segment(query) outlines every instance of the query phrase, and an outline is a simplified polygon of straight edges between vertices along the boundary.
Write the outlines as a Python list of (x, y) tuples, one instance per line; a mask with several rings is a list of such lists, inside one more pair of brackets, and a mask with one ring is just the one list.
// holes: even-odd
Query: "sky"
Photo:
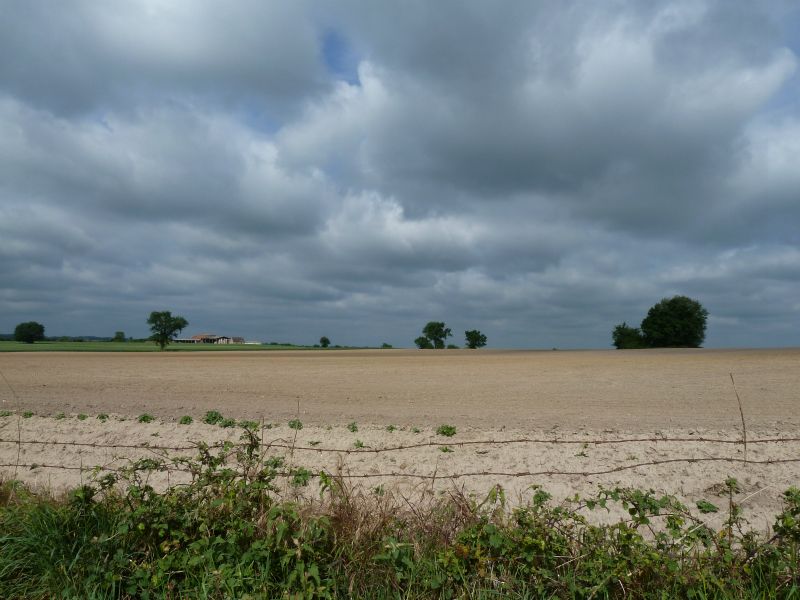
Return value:
[(799, 346), (800, 338), (800, 8), (796, 1), (704, 0), (676, 1), (353, 1), (69, 0), (0, 1), (0, 333), (30, 319), (44, 323), (47, 335), (147, 336), (147, 315), (167, 309), (190, 321), (184, 334), (211, 332), (256, 340), (314, 343), (324, 334), (335, 344), (411, 346), (428, 320), (446, 321), (459, 345), (466, 329), (480, 329), (494, 348), (607, 348), (616, 323), (638, 324), (655, 302), (679, 294), (697, 299), (709, 312), (706, 347)]

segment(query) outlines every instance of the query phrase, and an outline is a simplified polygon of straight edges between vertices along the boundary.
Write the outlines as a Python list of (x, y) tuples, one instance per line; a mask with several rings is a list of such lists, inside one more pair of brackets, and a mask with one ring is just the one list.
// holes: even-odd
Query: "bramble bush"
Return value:
[[(770, 538), (748, 529), (735, 500), (739, 484), (731, 478), (724, 483), (729, 507), (721, 529), (713, 529), (702, 520), (715, 506), (706, 501), (698, 515), (671, 496), (629, 488), (601, 489), (596, 495), (555, 504), (545, 490), (533, 485), (526, 505), (510, 509), (500, 486), (495, 486), (481, 503), (456, 492), (409, 508), (381, 485), (370, 492), (349, 487), (342, 478), (294, 466), (288, 469), (280, 456), (267, 455), (254, 429), (244, 428), (240, 444), (197, 445), (194, 457), (143, 458), (114, 474), (97, 473), (92, 485), (81, 486), (60, 500), (37, 495), (11, 480), (0, 485), (0, 598), (174, 598), (288, 597), (295, 598), (591, 598), (797, 598), (800, 593), (800, 490), (792, 487), (783, 494), (784, 509), (776, 518)], [(150, 483), (153, 474), (169, 469), (183, 469), (189, 482), (158, 491)], [(628, 517), (612, 524), (595, 524), (587, 519), (586, 512), (607, 510), (619, 505)], [(318, 480), (321, 502), (297, 500), (296, 492), (314, 479)], [(281, 498), (282, 477), (295, 489), (292, 501)]]

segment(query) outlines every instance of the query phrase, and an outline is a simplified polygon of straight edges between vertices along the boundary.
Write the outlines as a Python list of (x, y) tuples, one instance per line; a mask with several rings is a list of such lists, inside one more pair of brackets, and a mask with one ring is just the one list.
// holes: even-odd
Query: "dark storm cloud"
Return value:
[(615, 322), (638, 323), (650, 305), (672, 293), (697, 296), (710, 310), (709, 345), (797, 344), (800, 316), (797, 292), (800, 234), (800, 105), (795, 101), (799, 12), (790, 4), (717, 1), (640, 3), (514, 2), (494, 7), (482, 2), (340, 3), (140, 2), (12, 3), (0, 10), (0, 332), (32, 318), (44, 321), (50, 334), (144, 334), (144, 315), (161, 307), (186, 315), (193, 328), (266, 339), (314, 342), (323, 332), (337, 343), (408, 345), (426, 320), (443, 318), (457, 332), (476, 327), (487, 333), (493, 346), (606, 346)]

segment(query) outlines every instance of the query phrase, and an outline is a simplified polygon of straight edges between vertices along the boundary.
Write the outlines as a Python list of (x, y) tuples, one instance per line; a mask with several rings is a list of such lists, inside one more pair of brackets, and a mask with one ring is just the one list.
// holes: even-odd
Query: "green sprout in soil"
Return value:
[(188, 415), (183, 415), (179, 420), (179, 424), (184, 425), (189, 425), (193, 423), (193, 419), (192, 417)]
[(22, 417), (28, 419), (26, 418), (31, 418), (34, 414), (34, 413), (30, 411), (25, 411), (27, 412), (23, 412)]
[(456, 427), (452, 425), (444, 424), (439, 426), (436, 430), (437, 434), (442, 436), (451, 437), (456, 434)]
[(347, 429), (351, 432), (356, 432), (358, 431), (358, 427), (356, 422), (352, 422), (347, 425)]
[(290, 428), (296, 430), (300, 430), (304, 427), (303, 426), (302, 422), (298, 419), (293, 419), (288, 422), (289, 429)]
[(223, 421), (224, 418), (220, 412), (216, 410), (210, 410), (212, 411), (207, 411), (203, 419), (203, 422), (210, 425), (214, 425), (218, 424)]
[(109, 415), (105, 413), (99, 413), (96, 418), (100, 421), (104, 423), (105, 422), (109, 419)]
[(154, 417), (147, 413), (143, 413), (145, 414), (140, 415), (137, 420), (141, 423), (149, 423), (153, 421), (154, 421)]

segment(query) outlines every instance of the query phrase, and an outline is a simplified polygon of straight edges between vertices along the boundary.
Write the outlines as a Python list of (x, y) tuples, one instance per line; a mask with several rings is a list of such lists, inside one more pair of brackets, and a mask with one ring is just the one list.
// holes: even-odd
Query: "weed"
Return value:
[[(631, 488), (602, 489), (593, 495), (552, 505), (549, 493), (534, 485), (527, 503), (515, 508), (508, 507), (503, 489), (495, 485), (482, 502), (454, 493), (414, 507), (400, 502), (378, 485), (365, 495), (352, 490), (341, 477), (319, 473), (322, 505), (280, 499), (276, 479), (286, 476), (294, 487), (307, 486), (315, 475), (300, 466), (287, 471), (281, 457), (264, 457), (256, 432), (243, 430), (241, 444), (198, 445), (196, 457), (139, 459), (117, 473), (103, 476), (57, 500), (29, 492), (17, 482), (0, 483), (0, 596), (8, 598), (418, 598), (715, 598), (793, 599), (799, 597), (800, 489), (792, 487), (783, 494), (783, 510), (776, 516), (771, 537), (743, 528), (743, 520), (734, 509), (719, 532), (673, 497)], [(147, 483), (153, 473), (180, 466), (190, 474), (189, 482), (158, 492)], [(587, 512), (613, 510), (626, 514), (624, 521), (594, 525), (587, 523)], [(731, 479), (725, 483), (730, 503), (738, 484)]]
[(391, 433), (397, 430), (397, 428), (395, 425), (391, 424), (386, 427), (386, 431)]
[(34, 415), (34, 413), (30, 411), (26, 411), (22, 413), (22, 417), (27, 419), (33, 417)]
[(288, 422), (289, 429), (290, 428), (296, 430), (300, 430), (304, 427), (303, 426), (302, 422), (298, 419), (293, 419)]
[(450, 437), (454, 436), (456, 433), (456, 426), (444, 424), (439, 426), (436, 430), (436, 434), (443, 436)]
[(347, 429), (351, 432), (356, 432), (358, 431), (358, 427), (356, 422), (352, 422), (347, 425)]
[(216, 410), (207, 411), (203, 419), (203, 422), (210, 425), (215, 425), (219, 423), (225, 419), (220, 412)]
[(145, 413), (140, 415), (137, 419), (139, 423), (148, 423), (153, 422), (155, 418), (151, 415), (147, 413)]
[(193, 419), (192, 417), (188, 415), (183, 415), (179, 420), (179, 424), (184, 425), (189, 425), (193, 423)]
[(99, 413), (96, 418), (100, 421), (104, 423), (109, 419), (109, 415), (105, 413)]
[(258, 430), (260, 426), (259, 422), (252, 420), (244, 420), (240, 421), (238, 425), (244, 429), (254, 430), (252, 431)]
[(421, 433), (421, 430), (417, 427), (412, 427), (411, 430), (411, 432), (417, 434)]
[(0, 417), (8, 417), (12, 415), (13, 413), (10, 411), (6, 410), (2, 410), (1, 412), (0, 410)]
[(357, 439), (356, 439), (354, 443), (354, 447), (358, 449), (364, 448), (365, 446), (363, 442), (361, 440)]
[(231, 418), (225, 418), (219, 423), (220, 427), (226, 428), (230, 428), (235, 427), (237, 423), (235, 419)]
[(441, 452), (446, 453), (451, 453), (455, 451), (451, 448), (452, 447), (447, 446), (442, 446), (439, 448)]
[(77, 419), (81, 421), (83, 421), (87, 419), (89, 417), (85, 414), (81, 413), (77, 415)]
[(291, 482), (293, 486), (298, 487), (302, 487), (307, 486), (311, 478), (312, 474), (309, 470), (301, 467), (292, 470), (290, 474), (291, 478)]

